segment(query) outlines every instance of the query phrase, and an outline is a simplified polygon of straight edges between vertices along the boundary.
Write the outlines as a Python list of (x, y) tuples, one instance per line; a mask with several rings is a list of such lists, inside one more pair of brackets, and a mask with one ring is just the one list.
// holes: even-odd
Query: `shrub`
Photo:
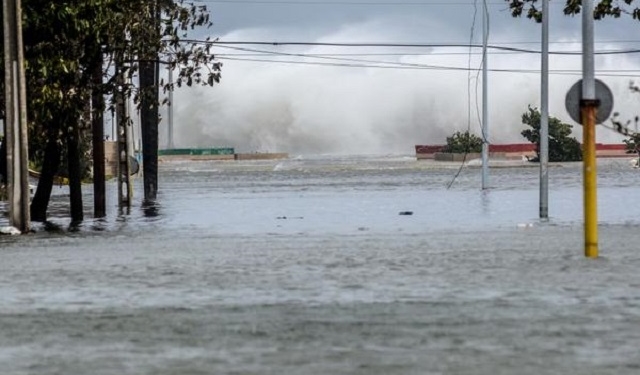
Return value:
[[(570, 161), (582, 161), (582, 152), (581, 145), (575, 138), (570, 137), (572, 125), (564, 123), (554, 117), (549, 117), (549, 162)], [(536, 154), (539, 161), (540, 143), (540, 123), (541, 115), (537, 108), (533, 108), (529, 105), (528, 110), (522, 116), (522, 123), (531, 127), (522, 131), (520, 134), (532, 143), (536, 144)]]
[(481, 152), (483, 142), (481, 138), (467, 131), (463, 133), (458, 131), (451, 136), (446, 138), (446, 145), (442, 152), (451, 153), (476, 153)]

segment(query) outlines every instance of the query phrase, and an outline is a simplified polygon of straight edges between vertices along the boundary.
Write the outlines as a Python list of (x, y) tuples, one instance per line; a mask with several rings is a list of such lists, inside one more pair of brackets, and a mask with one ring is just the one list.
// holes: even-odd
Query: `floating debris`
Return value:
[(21, 233), (21, 231), (16, 228), (12, 226), (8, 226), (6, 227), (0, 227), (0, 234), (3, 235), (20, 235)]
[(517, 228), (521, 229), (525, 229), (534, 227), (534, 224), (532, 223), (519, 223), (518, 225), (517, 223)]

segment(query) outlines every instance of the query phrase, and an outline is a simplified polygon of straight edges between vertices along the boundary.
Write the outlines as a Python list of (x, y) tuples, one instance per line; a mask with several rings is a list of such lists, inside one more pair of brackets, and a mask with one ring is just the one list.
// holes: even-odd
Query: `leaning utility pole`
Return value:
[(10, 224), (26, 234), (30, 229), (30, 202), (28, 178), (28, 166), (26, 92), (22, 32), (21, 0), (3, 0), (4, 54), (6, 115), (5, 119), (6, 129), (5, 140), (7, 147), (7, 186), (9, 202)]

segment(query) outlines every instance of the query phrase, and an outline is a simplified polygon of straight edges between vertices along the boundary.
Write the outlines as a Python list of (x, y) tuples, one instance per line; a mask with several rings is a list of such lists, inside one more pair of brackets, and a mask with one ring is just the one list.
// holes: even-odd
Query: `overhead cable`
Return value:
[[(274, 41), (270, 42), (266, 41), (212, 41), (192, 39), (184, 39), (183, 42), (196, 44), (225, 45), (258, 45), (281, 46), (316, 46), (339, 47), (377, 47), (400, 48), (483, 48), (482, 44), (448, 43), (382, 43), (328, 42), (302, 42), (294, 41), (282, 42)], [(541, 51), (532, 49), (495, 45), (487, 45), (487, 49), (525, 53), (540, 54)], [(596, 51), (594, 55), (607, 55), (630, 54), (640, 53), (640, 49), (636, 48), (634, 49), (616, 50)], [(581, 55), (582, 51), (550, 51), (549, 54), (558, 55)]]

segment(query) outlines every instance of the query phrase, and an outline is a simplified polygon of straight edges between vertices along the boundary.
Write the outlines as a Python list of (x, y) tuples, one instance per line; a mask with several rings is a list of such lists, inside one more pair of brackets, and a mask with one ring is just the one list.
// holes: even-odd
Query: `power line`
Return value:
[[(472, 69), (470, 59), (466, 68), (460, 67), (436, 65), (416, 63), (359, 59), (337, 57), (321, 55), (314, 55), (302, 53), (290, 53), (224, 45), (217, 47), (241, 51), (250, 52), (232, 55), (226, 54), (215, 54), (220, 59), (244, 61), (254, 61), (292, 63), (303, 63), (307, 65), (322, 65), (337, 66), (360, 67), (376, 67), (397, 68), (401, 67), (423, 69), (448, 70), (459, 70), (473, 72), (479, 71), (477, 67)], [(317, 62), (309, 61), (273, 60), (247, 58), (256, 56), (261, 57), (266, 55), (271, 56), (297, 57), (354, 63), (358, 64), (321, 64)], [(539, 73), (539, 70), (516, 69), (489, 69), (494, 72), (535, 73)], [(640, 70), (623, 70), (617, 69), (608, 71), (601, 70), (602, 73), (629, 72), (640, 72)], [(556, 74), (569, 73), (579, 73), (579, 70), (555, 70)]]
[(301, 53), (291, 53), (272, 51), (259, 50), (250, 48), (227, 46), (221, 46), (219, 47), (242, 51), (263, 53), (261, 56), (268, 55), (294, 57), (299, 57), (328, 60), (350, 62), (354, 62), (362, 64), (379, 64), (397, 66), (428, 68), (433, 68), (438, 69), (442, 66), (434, 65), (389, 61), (371, 60), (336, 57), (319, 55), (313, 56)]
[[(477, 55), (481, 55), (481, 52), (442, 52), (435, 51), (427, 53), (355, 53), (304, 53), (303, 55), (307, 57), (329, 57), (352, 56), (356, 57), (359, 56), (363, 57), (370, 56), (438, 56)], [(266, 53), (216, 53), (215, 56), (262, 56)], [(501, 52), (500, 51), (491, 53), (491, 55), (512, 55), (523, 54), (518, 52)]]
[[(394, 2), (382, 1), (378, 2), (372, 1), (304, 1), (282, 0), (196, 0), (195, 3), (244, 5), (250, 4), (253, 5), (287, 5), (306, 6), (310, 5), (317, 6), (350, 6), (354, 5), (367, 6), (448, 6), (473, 5), (473, 2), (465, 1), (434, 1), (428, 2), (406, 1)], [(508, 4), (504, 2), (488, 2), (489, 5), (502, 5), (506, 8)]]
[[(471, 132), (471, 80), (472, 72), (471, 67), (472, 57), (472, 48), (469, 46), (468, 54), (467, 67), (468, 71), (467, 76), (467, 136), (470, 136)], [(461, 173), (464, 167), (469, 151), (470, 144), (467, 143), (463, 157), (460, 166), (449, 183), (447, 185), (447, 189), (450, 189)], [(473, 15), (470, 30), (469, 44), (471, 45), (473, 41), (477, 16), (477, 0), (474, 0), (473, 5)], [(477, 95), (476, 97), (476, 107), (477, 105)], [(483, 51), (483, 56), (485, 55)]]
[[(239, 51), (248, 52), (234, 55), (216, 54), (219, 59), (224, 60), (289, 64), (361, 68), (400, 69), (433, 70), (466, 71), (466, 72), (477, 71), (477, 69), (472, 69), (470, 65), (466, 67), (447, 66), (427, 64), (375, 60), (346, 58), (330, 56), (319, 54), (291, 53), (258, 49), (217, 43), (216, 47)], [(331, 63), (323, 63), (315, 61), (273, 60), (275, 59), (251, 58), (256, 56), (260, 57), (267, 55), (271, 56), (296, 57), (336, 61)], [(635, 77), (637, 76), (619, 73), (638, 73), (640, 70), (633, 69), (625, 70), (618, 69), (614, 70), (599, 70), (601, 76)], [(488, 70), (492, 72), (509, 73), (526, 73), (539, 74), (541, 70), (531, 69), (498, 69), (494, 68)], [(553, 70), (551, 74), (579, 75), (581, 70)]]
[[(214, 46), (231, 45), (258, 45), (281, 46), (315, 46), (338, 47), (375, 47), (398, 48), (481, 48), (482, 44), (446, 43), (378, 43), (372, 42), (368, 43), (344, 42), (299, 42), (295, 41), (285, 42), (271, 41), (273, 42), (263, 41), (211, 41), (192, 39), (184, 39), (182, 42), (198, 44), (210, 44)], [(487, 45), (487, 48), (495, 50), (535, 54), (540, 54), (541, 52), (537, 50), (497, 45)], [(595, 55), (606, 55), (631, 54), (640, 53), (640, 49), (627, 49), (623, 50), (614, 50), (596, 51)], [(549, 54), (558, 55), (581, 55), (582, 51), (550, 51)]]
[[(334, 67), (359, 68), (398, 69), (396, 70), (422, 70), (445, 71), (475, 71), (478, 69), (472, 68), (449, 66), (440, 66), (428, 65), (422, 66), (419, 64), (405, 65), (402, 63), (386, 63), (387, 65), (343, 63), (312, 62), (306, 61), (282, 60), (246, 58), (225, 57), (219, 60), (223, 60), (268, 63), (321, 66)], [(640, 78), (640, 69), (629, 69), (627, 70), (616, 69), (612, 70), (598, 70), (598, 76), (633, 78)], [(541, 70), (533, 69), (495, 69), (487, 69), (496, 73), (539, 74)], [(550, 71), (550, 74), (563, 75), (570, 75), (581, 76), (581, 70), (556, 70)], [(638, 73), (637, 75), (627, 74), (618, 74), (621, 73)]]

